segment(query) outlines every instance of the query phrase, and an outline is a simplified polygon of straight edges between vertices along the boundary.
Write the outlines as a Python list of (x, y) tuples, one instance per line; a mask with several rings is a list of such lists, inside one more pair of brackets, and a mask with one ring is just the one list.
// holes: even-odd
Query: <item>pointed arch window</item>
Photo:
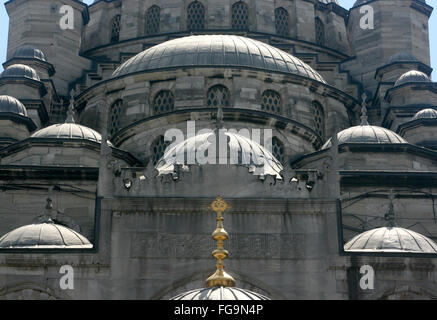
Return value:
[(188, 7), (187, 8), (187, 29), (190, 31), (199, 30), (203, 30), (205, 27), (205, 8), (202, 3), (198, 1), (193, 1), (195, 2), (190, 3)]
[(288, 36), (289, 34), (289, 15), (287, 10), (282, 7), (275, 9), (275, 21), (276, 33), (283, 36)]
[(232, 29), (239, 30), (248, 30), (249, 28), (249, 9), (248, 5), (244, 2), (240, 1), (233, 4), (232, 9)]
[(323, 23), (320, 18), (317, 17), (315, 20), (316, 41), (317, 44), (322, 46), (325, 45), (325, 28)]
[(216, 85), (211, 87), (208, 91), (207, 96), (207, 107), (219, 107), (217, 106), (229, 107), (230, 105), (230, 93), (228, 88), (222, 85)]
[(119, 41), (120, 28), (121, 16), (122, 15), (117, 15), (112, 19), (111, 24), (111, 43), (115, 43)]
[(160, 31), (160, 7), (153, 5), (146, 11), (145, 20), (145, 34), (148, 35), (158, 34)]

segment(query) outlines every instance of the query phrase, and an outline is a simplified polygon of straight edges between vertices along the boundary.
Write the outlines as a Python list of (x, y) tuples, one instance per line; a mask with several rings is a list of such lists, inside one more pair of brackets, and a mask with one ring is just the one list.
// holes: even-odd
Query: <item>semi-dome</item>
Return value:
[[(388, 129), (382, 127), (367, 125), (359, 125), (344, 130), (338, 133), (338, 144), (351, 143), (369, 143), (388, 144), (405, 143), (409, 143), (400, 136), (394, 132)], [(321, 149), (328, 149), (332, 144), (330, 138)]]
[(180, 294), (170, 299), (172, 300), (270, 300), (269, 298), (263, 295), (247, 290), (239, 288), (233, 287), (214, 287), (210, 288), (202, 288), (189, 291)]
[(395, 86), (399, 86), (403, 84), (409, 83), (424, 82), (431, 82), (430, 78), (424, 73), (416, 70), (410, 70), (399, 77), (397, 81), (395, 82)]
[[(225, 137), (220, 137), (216, 135), (216, 131), (212, 131), (207, 133), (197, 135), (186, 140), (176, 145), (166, 152), (157, 164), (156, 168), (160, 175), (167, 174), (175, 172), (175, 165), (187, 165), (187, 159), (194, 159), (194, 165), (202, 165), (198, 155), (205, 152), (211, 144), (215, 143), (219, 144), (219, 141), (224, 141), (228, 140), (228, 151), (226, 155), (227, 159), (222, 159), (226, 163), (247, 166), (252, 174), (263, 177), (269, 175), (274, 176), (279, 179), (282, 179), (280, 173), (283, 169), (281, 163), (274, 157), (272, 153), (255, 141), (238, 134), (231, 132), (224, 132)], [(223, 163), (217, 157), (216, 163)]]
[(389, 64), (397, 62), (417, 62), (418, 60), (415, 56), (410, 53), (406, 52), (399, 52), (390, 57), (388, 61), (387, 60), (387, 64)]
[(92, 129), (85, 126), (74, 123), (64, 123), (60, 124), (55, 124), (39, 130), (31, 135), (31, 138), (50, 138), (73, 139), (82, 139), (94, 141), (100, 143), (102, 139), (101, 135), (96, 131)]
[(27, 116), (27, 112), (26, 108), (19, 100), (14, 97), (6, 95), (0, 95), (0, 113), (6, 113), (4, 112), (19, 114), (23, 116)]
[(356, 236), (344, 245), (344, 250), (348, 252), (392, 252), (415, 253), (428, 253), (437, 254), (437, 244), (430, 239), (416, 232), (406, 229), (398, 227), (382, 227), (366, 231)]
[(437, 117), (437, 112), (436, 110), (431, 108), (428, 108), (417, 112), (413, 118), (413, 120), (422, 119), (436, 119)]
[(58, 224), (54, 224), (51, 220), (41, 223), (27, 225), (16, 229), (8, 233), (0, 238), (0, 248), (27, 249), (63, 248), (76, 249), (92, 248), (92, 244), (84, 236), (69, 228)]
[(24, 45), (26, 46), (22, 46), (15, 50), (15, 51), (12, 56), (12, 58), (16, 58), (35, 59), (40, 60), (45, 62), (47, 61), (44, 54), (41, 50), (34, 47), (30, 45)]
[(4, 70), (0, 76), (0, 78), (24, 78), (37, 81), (41, 81), (38, 75), (34, 69), (26, 65), (20, 64), (14, 64), (9, 66)]
[(201, 67), (232, 67), (253, 69), (292, 74), (308, 78), (325, 83), (323, 77), (304, 62), (290, 54), (267, 44), (256, 40), (244, 37), (232, 35), (195, 35), (172, 40), (159, 44), (140, 53), (125, 62), (115, 70), (112, 76), (117, 77), (139, 72), (154, 71), (172, 68)]

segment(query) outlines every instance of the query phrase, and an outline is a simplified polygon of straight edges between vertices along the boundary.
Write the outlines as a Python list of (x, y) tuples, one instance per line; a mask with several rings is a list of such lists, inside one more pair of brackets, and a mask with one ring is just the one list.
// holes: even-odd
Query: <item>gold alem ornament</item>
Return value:
[(235, 287), (235, 279), (230, 275), (224, 271), (223, 260), (227, 258), (228, 254), (228, 251), (224, 249), (223, 242), (228, 239), (228, 234), (223, 226), (223, 212), (232, 207), (227, 203), (220, 197), (217, 197), (211, 204), (210, 208), (216, 212), (217, 216), (216, 220), (217, 222), (217, 226), (215, 230), (212, 234), (212, 238), (217, 241), (217, 248), (212, 252), (212, 256), (217, 259), (216, 270), (214, 274), (209, 277), (206, 281), (206, 287), (210, 288), (213, 287)]

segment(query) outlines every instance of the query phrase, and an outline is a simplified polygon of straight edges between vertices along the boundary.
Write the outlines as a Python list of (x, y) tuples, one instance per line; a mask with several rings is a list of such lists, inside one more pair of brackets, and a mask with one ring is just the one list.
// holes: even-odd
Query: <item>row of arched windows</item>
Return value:
[[(202, 30), (206, 28), (205, 17), (206, 11), (204, 6), (201, 2), (196, 0), (190, 3), (187, 8), (186, 20), (187, 22), (187, 30), (190, 31)], [(231, 18), (232, 29), (239, 30), (248, 30), (250, 18), (249, 7), (243, 0), (238, 2), (234, 3), (232, 7)], [(148, 35), (158, 34), (160, 31), (160, 14), (161, 10), (159, 6), (154, 5), (146, 10), (145, 17), (145, 34)], [(282, 7), (279, 8), (276, 8), (274, 13), (275, 21), (276, 33), (283, 36), (289, 36), (289, 14), (287, 10)], [(119, 40), (121, 15), (116, 15), (111, 22), (111, 43), (118, 42)], [(317, 27), (317, 19), (316, 21), (316, 29)]]
[[(214, 85), (207, 90), (206, 101), (206, 106), (212, 108), (221, 106), (226, 107), (231, 106), (231, 97), (229, 89), (222, 85)], [(167, 113), (174, 111), (175, 105), (175, 101), (174, 96), (171, 90), (160, 90), (155, 96), (152, 103), (152, 110), (154, 115)], [(277, 92), (269, 89), (262, 92), (260, 110), (270, 113), (281, 115), (283, 111), (281, 95)], [(325, 126), (324, 125), (324, 113), (322, 105), (319, 102), (316, 101), (312, 102), (310, 111), (314, 129), (319, 136), (324, 137)], [(120, 119), (123, 101), (119, 98), (111, 105), (109, 120), (110, 130), (110, 134), (113, 135), (120, 129)]]

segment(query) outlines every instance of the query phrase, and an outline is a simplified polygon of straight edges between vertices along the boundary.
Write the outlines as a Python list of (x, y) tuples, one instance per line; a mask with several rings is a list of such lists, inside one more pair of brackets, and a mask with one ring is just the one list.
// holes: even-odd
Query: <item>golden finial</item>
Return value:
[(235, 286), (235, 282), (234, 278), (224, 271), (223, 260), (227, 258), (228, 254), (228, 251), (224, 249), (223, 242), (228, 239), (228, 234), (223, 226), (223, 212), (232, 207), (224, 201), (221, 197), (217, 197), (211, 204), (210, 208), (216, 212), (217, 216), (216, 220), (217, 222), (217, 226), (215, 230), (212, 234), (212, 238), (217, 241), (217, 249), (212, 252), (213, 257), (217, 259), (216, 272), (212, 275), (206, 280), (206, 286), (209, 287), (221, 286), (226, 287), (231, 287)]

